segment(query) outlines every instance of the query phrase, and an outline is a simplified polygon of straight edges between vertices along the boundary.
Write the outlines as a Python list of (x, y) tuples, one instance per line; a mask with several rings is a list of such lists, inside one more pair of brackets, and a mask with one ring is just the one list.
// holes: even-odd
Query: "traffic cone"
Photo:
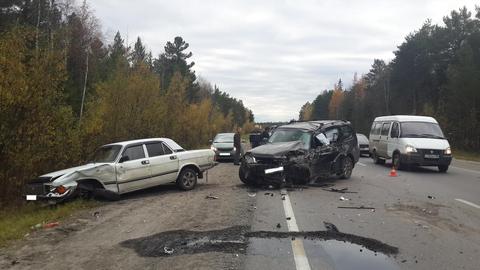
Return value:
[(397, 177), (398, 175), (397, 176), (397, 172), (395, 168), (396, 167), (392, 167), (392, 168), (389, 175), (391, 177)]

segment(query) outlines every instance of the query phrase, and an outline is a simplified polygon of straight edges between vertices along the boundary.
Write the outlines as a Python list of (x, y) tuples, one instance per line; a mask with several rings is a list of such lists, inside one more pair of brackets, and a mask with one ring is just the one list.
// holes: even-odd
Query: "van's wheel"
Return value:
[(392, 165), (395, 169), (396, 170), (400, 170), (404, 168), (404, 167), (401, 163), (400, 158), (400, 154), (397, 152), (396, 151), (393, 155), (392, 160)]
[(385, 160), (378, 157), (378, 156), (375, 150), (371, 153), (371, 156), (375, 164), (385, 164)]
[(191, 190), (196, 186), (197, 182), (197, 175), (196, 171), (190, 168), (184, 168), (180, 174), (176, 182), (178, 187), (183, 190)]
[(349, 157), (348, 156), (343, 159), (343, 162), (341, 171), (340, 176), (341, 179), (349, 179), (352, 173), (353, 169), (353, 160)]
[(439, 172), (446, 173), (449, 167), (449, 165), (440, 165), (438, 166)]

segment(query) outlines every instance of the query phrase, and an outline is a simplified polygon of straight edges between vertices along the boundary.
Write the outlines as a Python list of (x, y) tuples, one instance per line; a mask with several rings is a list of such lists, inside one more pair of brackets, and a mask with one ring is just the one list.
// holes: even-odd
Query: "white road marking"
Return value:
[(366, 164), (359, 162), (357, 162), (358, 165), (366, 167), (364, 166), (368, 166)]
[(455, 200), (463, 203), (478, 209), (480, 209), (480, 206), (474, 203), (461, 199), (456, 198)]
[[(296, 238), (291, 242), (296, 268), (298, 270), (311, 270), (305, 251), (302, 239)], [(287, 220), (287, 226), (289, 231), (298, 232), (299, 230), (294, 214), (293, 209), (287, 192), (284, 188), (281, 191), (282, 196), (284, 196), (283, 204), (285, 215), (288, 219)]]

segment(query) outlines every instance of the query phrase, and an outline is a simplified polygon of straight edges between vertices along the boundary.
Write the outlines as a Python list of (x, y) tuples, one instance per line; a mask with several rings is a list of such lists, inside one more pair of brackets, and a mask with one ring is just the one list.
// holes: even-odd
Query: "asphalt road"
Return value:
[[(76, 213), (55, 228), (31, 232), (23, 239), (0, 250), (0, 269), (7, 269), (370, 269), (480, 269), (480, 164), (456, 161), (446, 175), (434, 169), (422, 168), (411, 171), (399, 171), (397, 177), (389, 177), (389, 165), (375, 165), (369, 158), (361, 158), (350, 180), (329, 179), (309, 186), (278, 190), (264, 190), (245, 187), (238, 178), (238, 167), (230, 163), (222, 163), (210, 171), (208, 182), (201, 180), (195, 190), (187, 192), (177, 190), (175, 186), (161, 186), (123, 196), (119, 202), (103, 202), (96, 208)], [(348, 188), (348, 193), (331, 192), (330, 188)], [(363, 210), (337, 207), (363, 207)]]

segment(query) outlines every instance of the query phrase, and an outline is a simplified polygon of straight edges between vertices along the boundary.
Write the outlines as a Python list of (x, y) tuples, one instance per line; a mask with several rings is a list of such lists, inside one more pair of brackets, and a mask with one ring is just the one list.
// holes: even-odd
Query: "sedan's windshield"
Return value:
[(311, 133), (307, 131), (295, 129), (276, 129), (272, 135), (269, 140), (270, 143), (286, 142), (295, 141), (302, 141), (305, 146), (306, 147), (310, 147)]
[(214, 142), (219, 143), (233, 143), (234, 138), (234, 134), (232, 133), (227, 133), (223, 134), (217, 134), (217, 135), (214, 140)]
[(118, 155), (119, 151), (121, 150), (121, 146), (119, 145), (110, 145), (108, 146), (103, 146), (96, 150), (96, 151), (93, 158), (93, 162), (96, 163), (106, 163), (115, 161), (115, 159)]
[(401, 122), (401, 137), (427, 138), (444, 139), (444, 135), (439, 125), (435, 123), (425, 122)]

